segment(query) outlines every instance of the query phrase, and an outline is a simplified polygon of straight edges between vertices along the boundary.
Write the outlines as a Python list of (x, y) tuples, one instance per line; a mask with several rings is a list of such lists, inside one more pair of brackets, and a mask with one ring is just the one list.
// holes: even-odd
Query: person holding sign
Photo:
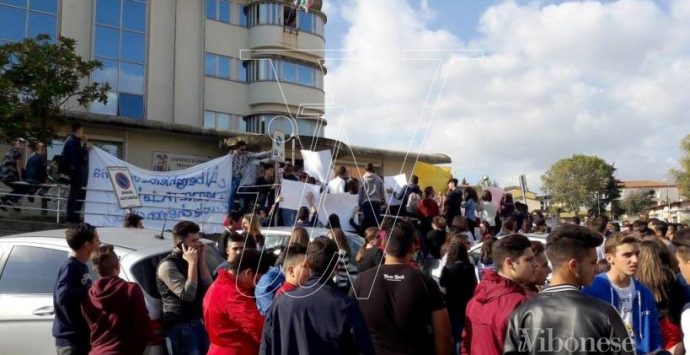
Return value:
[[(238, 141), (235, 146), (235, 150), (229, 153), (233, 155), (232, 166), (232, 181), (228, 205), (228, 211), (237, 210), (238, 208), (235, 201), (243, 176), (244, 178), (245, 171), (248, 166), (249, 161), (255, 159), (264, 159), (272, 157), (272, 150), (256, 153), (246, 152), (246, 141)], [(242, 206), (238, 209), (243, 212), (246, 212), (247, 207), (246, 199), (241, 198)]]
[(358, 203), (364, 215), (362, 226), (363, 229), (374, 226), (378, 226), (378, 222), (381, 218), (380, 217), (381, 206), (386, 200), (383, 181), (379, 176), (374, 173), (374, 164), (368, 163), (366, 167), (366, 171), (362, 178), (362, 182), (359, 188), (359, 194)]

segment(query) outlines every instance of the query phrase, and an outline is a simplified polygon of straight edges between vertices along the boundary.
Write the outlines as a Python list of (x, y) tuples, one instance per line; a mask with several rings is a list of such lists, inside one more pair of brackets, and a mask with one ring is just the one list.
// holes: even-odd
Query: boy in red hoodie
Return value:
[(253, 355), (258, 353), (264, 323), (264, 319), (259, 313), (254, 296), (255, 284), (269, 268), (269, 259), (266, 255), (262, 256), (258, 251), (245, 249), (240, 257), (232, 261), (227, 269), (219, 271), (216, 281), (211, 285), (204, 298), (203, 305), (204, 324), (211, 344), (207, 355)]
[(112, 245), (101, 245), (91, 259), (95, 269), (100, 277), (89, 289), (87, 300), (82, 304), (82, 312), (88, 324), (90, 331), (91, 355), (104, 354), (143, 354), (152, 334), (149, 316), (142, 291), (139, 286), (135, 283), (125, 281), (119, 277), (120, 269), (119, 258), (115, 253)]
[(498, 355), (503, 354), (504, 340), (510, 313), (529, 298), (522, 285), (534, 283), (536, 265), (530, 241), (527, 237), (520, 235), (510, 235), (495, 242), (492, 248), (492, 258), (496, 266), (496, 270), (485, 270), (481, 282), (477, 287), (474, 296), (467, 305), (462, 347), (462, 354)]

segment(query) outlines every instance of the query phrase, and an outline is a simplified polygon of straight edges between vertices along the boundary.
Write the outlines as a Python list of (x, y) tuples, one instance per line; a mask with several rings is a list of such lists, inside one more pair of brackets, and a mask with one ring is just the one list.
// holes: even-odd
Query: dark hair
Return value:
[(229, 221), (241, 221), (243, 215), (240, 211), (234, 210), (233, 210), (229, 212), (227, 216)]
[(346, 234), (342, 230), (338, 228), (330, 229), (329, 235), (331, 235), (333, 240), (336, 242), (339, 250), (344, 251), (346, 256), (352, 259), (352, 254), (351, 250)]
[(82, 124), (78, 122), (73, 122), (71, 125), (71, 130), (72, 132), (76, 132), (81, 129), (83, 128)]
[(467, 238), (465, 235), (458, 234), (452, 236), (449, 242), (447, 254), (447, 264), (451, 264), (457, 261), (469, 263), (470, 262), (468, 252), (465, 245)]
[(347, 172), (347, 168), (345, 166), (341, 166), (338, 168), (337, 175), (342, 176), (340, 175), (345, 175)]
[(641, 232), (647, 229), (647, 223), (644, 221), (639, 220), (635, 220), (632, 224), (632, 227), (634, 231), (638, 231)]
[(675, 247), (677, 252), (681, 257), (684, 261), (690, 261), (690, 229), (686, 228), (682, 228), (684, 229), (679, 230), (675, 236), (672, 242)]
[(292, 245), (290, 246), (284, 250), (283, 264), (286, 265), (292, 265), (297, 256), (302, 256), (306, 255), (307, 249), (307, 247), (300, 245)]
[(346, 185), (345, 189), (347, 193), (353, 194), (357, 194), (358, 192), (358, 186), (359, 188), (358, 180), (354, 178), (350, 178), (346, 183)]
[(316, 184), (316, 178), (311, 176), (310, 175), (307, 179), (307, 183), (312, 185)]
[(653, 228), (654, 226), (655, 231), (659, 232), (664, 238), (668, 230), (668, 224), (665, 222), (657, 220), (657, 221), (652, 222)]
[(310, 213), (309, 212), (309, 208), (304, 206), (303, 206), (299, 208), (297, 216), (297, 219), (300, 220), (308, 222)]
[(482, 201), (492, 202), (492, 195), (490, 191), (488, 190), (483, 190), (482, 193), (481, 197)]
[(200, 226), (194, 222), (190, 221), (181, 221), (176, 224), (173, 228), (173, 237), (175, 244), (186, 241), (186, 240), (190, 234), (195, 234), (200, 232)]
[(297, 227), (293, 229), (293, 230), (288, 241), (289, 245), (300, 245), (306, 248), (308, 246), (310, 239), (308, 231), (302, 227)]
[(241, 140), (239, 140), (235, 145), (236, 147), (247, 146), (247, 143), (245, 141)]
[(452, 178), (450, 179), (449, 179), (448, 183), (452, 183), (455, 186), (459, 185), (458, 184), (458, 180), (456, 178)]
[(371, 163), (367, 163), (365, 170), (368, 172), (369, 172), (373, 173), (374, 171), (374, 165)]
[(410, 183), (411, 182), (415, 184), (418, 184), (419, 179), (418, 176), (414, 175), (412, 175), (410, 179)]
[(440, 229), (445, 230), (446, 226), (446, 220), (444, 217), (440, 216), (434, 216), (431, 223)]
[(531, 248), (531, 242), (526, 236), (519, 234), (514, 234), (502, 238), (495, 242), (492, 248), (492, 258), (496, 266), (497, 270), (502, 270), (504, 260), (508, 258), (516, 259), (523, 255), (526, 249)]
[(139, 227), (139, 223), (143, 220), (143, 217), (137, 214), (133, 213), (129, 213), (125, 216), (124, 221), (124, 227), (127, 228), (137, 228)]
[(541, 253), (544, 253), (545, 251), (545, 245), (538, 241), (531, 241), (531, 247), (533, 252), (535, 256)]
[(598, 247), (603, 242), (603, 237), (599, 234), (585, 227), (572, 224), (564, 224), (554, 229), (549, 235), (546, 240), (546, 254), (548, 259), (552, 265), (554, 270), (558, 269), (563, 263), (567, 263), (570, 259), (583, 260), (589, 250)]
[(340, 221), (338, 215), (336, 214), (330, 214), (328, 217), (328, 227), (331, 229), (340, 229), (341, 227)]
[(91, 256), (91, 261), (93, 265), (93, 269), (99, 276), (103, 277), (112, 275), (119, 265), (119, 259), (114, 251), (114, 247), (111, 245), (101, 245), (97, 251)]
[(87, 223), (81, 223), (79, 224), (67, 229), (65, 233), (66, 235), (66, 240), (68, 245), (73, 251), (77, 251), (83, 247), (86, 242), (92, 242), (96, 234), (96, 228), (91, 225)]
[(232, 242), (237, 243), (243, 243), (247, 249), (256, 249), (256, 243), (253, 238), (248, 238), (245, 236), (235, 232), (231, 232), (225, 231), (219, 238), (217, 243), (218, 249), (224, 259), (228, 259), (227, 249), (228, 245)]
[(424, 188), (424, 194), (423, 198), (429, 198), (433, 197), (434, 193), (433, 187), (432, 186), (428, 186)]
[(239, 258), (230, 263), (228, 269), (233, 271), (233, 273), (238, 274), (247, 269), (251, 269), (258, 274), (265, 274), (274, 261), (271, 257), (256, 250), (250, 249), (245, 249)]
[(502, 202), (507, 204), (512, 203), (514, 203), (513, 197), (512, 193), (506, 193), (502, 198), (503, 201)]
[(478, 202), (478, 197), (477, 193), (475, 189), (471, 187), (466, 187), (465, 190), (465, 198), (466, 200), (471, 199), (475, 201), (475, 203)]
[(307, 262), (314, 276), (320, 276), (329, 275), (337, 264), (338, 248), (337, 244), (332, 240), (324, 236), (321, 236), (311, 241), (307, 249)]
[(398, 221), (390, 230), (386, 239), (387, 244), (386, 249), (386, 253), (395, 257), (401, 258), (406, 256), (412, 249), (414, 242), (414, 229), (410, 223), (403, 221)]
[(508, 231), (513, 232), (517, 231), (517, 220), (514, 216), (510, 216), (505, 219), (502, 224), (502, 228)]
[(483, 243), (481, 249), (481, 253), (480, 260), (483, 264), (488, 265), (493, 263), (492, 255), (492, 251), (493, 245), (498, 239), (490, 234), (488, 234), (483, 237), (482, 241)]

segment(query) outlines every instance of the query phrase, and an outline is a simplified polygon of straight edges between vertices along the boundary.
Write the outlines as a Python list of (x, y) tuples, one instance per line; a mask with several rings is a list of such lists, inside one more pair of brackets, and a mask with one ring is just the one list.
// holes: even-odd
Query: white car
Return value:
[[(479, 281), (481, 272), (480, 268), (481, 250), (483, 242), (479, 242), (471, 247), (468, 252), (471, 257), (476, 261), (477, 265), (475, 265), (475, 273)], [(526, 233), (520, 233), (525, 236), (531, 241), (538, 241), (545, 245), (548, 234)]]
[[(53, 301), (53, 292), (60, 266), (68, 257), (70, 250), (65, 240), (65, 229), (60, 229), (0, 237), (0, 344), (3, 354), (55, 354), (55, 340), (52, 335), (52, 325), (54, 316)], [(141, 229), (107, 228), (97, 228), (101, 243), (113, 245), (115, 251), (120, 258), (121, 268), (120, 277), (125, 280), (138, 283), (142, 288), (155, 336), (147, 350), (146, 354), (165, 354), (164, 337), (162, 333), (160, 296), (156, 286), (156, 270), (159, 262), (172, 251), (173, 245), (171, 234), (165, 234), (165, 239), (155, 238), (160, 232)], [(208, 246), (207, 260), (210, 270), (214, 270), (223, 260), (212, 241), (203, 239)], [(97, 275), (92, 271), (91, 280), (97, 279)]]
[[(265, 239), (264, 247), (269, 249), (284, 245), (286, 244), (294, 228), (292, 227), (283, 226), (279, 227), (262, 227), (261, 232)], [(345, 231), (344, 232), (348, 240), (352, 255), (356, 255), (359, 250), (364, 244), (364, 239), (356, 234)], [(325, 236), (329, 233), (329, 228), (319, 228), (307, 227), (306, 229), (310, 237), (310, 241), (320, 236)]]

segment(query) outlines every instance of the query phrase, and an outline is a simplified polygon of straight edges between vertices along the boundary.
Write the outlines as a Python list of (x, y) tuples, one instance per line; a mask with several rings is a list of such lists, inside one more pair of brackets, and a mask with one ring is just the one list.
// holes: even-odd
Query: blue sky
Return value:
[[(519, 175), (526, 173), (530, 186), (540, 185), (540, 177), (555, 161), (577, 154), (596, 155), (615, 165), (620, 179), (667, 179), (669, 169), (677, 166), (680, 156), (679, 142), (690, 130), (687, 114), (690, 110), (690, 0), (609, 0), (591, 1), (537, 0), (325, 0), (324, 10), (329, 17), (326, 27), (327, 49), (346, 51), (344, 62), (327, 61), (326, 102), (347, 107), (346, 118), (339, 120), (327, 111), (326, 136), (338, 139), (339, 126), (345, 129), (348, 143), (390, 149), (442, 153), (451, 155), (453, 174), (474, 183), (485, 174), (505, 185), (515, 184)], [(437, 68), (404, 61), (400, 55), (409, 49), (431, 51), (479, 47), (484, 53), (480, 60), (464, 61), (452, 56), (441, 61), (442, 76), (448, 79), (431, 117), (418, 115)], [(429, 128), (415, 124), (417, 116), (427, 120)]]

